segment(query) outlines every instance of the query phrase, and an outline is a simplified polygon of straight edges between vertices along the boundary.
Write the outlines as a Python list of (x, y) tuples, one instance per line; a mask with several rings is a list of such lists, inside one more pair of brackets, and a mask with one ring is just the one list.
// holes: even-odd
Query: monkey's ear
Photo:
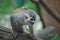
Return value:
[(24, 19), (27, 19), (27, 15), (23, 15)]

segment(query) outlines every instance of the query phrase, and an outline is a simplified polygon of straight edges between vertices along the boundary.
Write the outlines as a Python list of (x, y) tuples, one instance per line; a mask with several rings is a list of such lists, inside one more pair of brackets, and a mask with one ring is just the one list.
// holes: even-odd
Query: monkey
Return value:
[[(34, 31), (33, 26), (36, 20), (36, 12), (34, 10), (31, 10), (31, 9), (26, 9), (24, 8), (24, 10), (22, 11), (20, 10), (20, 12), (17, 12), (17, 14), (16, 14), (16, 11), (15, 14), (12, 14), (10, 22), (11, 21), (12, 28), (14, 32), (18, 34), (21, 35), (21, 37), (20, 38), (21, 40), (27, 40), (27, 39), (25, 39), (24, 37), (26, 37), (26, 36), (22, 37), (22, 35), (24, 35), (23, 33), (25, 33), (25, 34), (32, 34), (32, 35), (28, 35), (30, 37), (31, 36), (31, 39), (30, 40), (35, 40), (35, 39), (32, 38), (36, 38), (36, 40), (50, 40), (51, 37), (53, 37), (54, 35), (56, 35), (56, 28), (54, 26), (51, 26), (51, 27), (49, 26), (49, 27), (47, 27), (46, 28), (38, 32), (38, 33), (36, 33), (35, 35), (33, 31)], [(23, 28), (24, 25), (29, 25), (30, 31), (31, 33), (26, 32)], [(15, 38), (14, 40), (16, 40)], [(24, 38), (24, 39), (21, 38)], [(22, 34), (22, 35), (21, 35)]]
[[(14, 15), (13, 13), (10, 18), (12, 28), (14, 32), (18, 34), (26, 32), (25, 33), (27, 32), (25, 31), (24, 31), (23, 27), (24, 25), (28, 25), (33, 26), (34, 22), (35, 24), (36, 17), (35, 19), (36, 15), (36, 12), (30, 9), (26, 10), (28, 9), (21, 11), (16, 13), (16, 11)], [(28, 32), (27, 34), (29, 34)], [(25, 9), (25, 8), (24, 7), (24, 9)]]
[[(18, 24), (21, 26), (26, 25), (33, 25), (35, 20), (36, 15), (34, 13), (32, 10), (26, 10), (28, 11), (20, 12), (11, 16), (11, 21), (12, 19), (15, 25), (17, 25), (18, 25), (17, 21), (18, 22), (22, 24)], [(16, 28), (18, 31), (20, 28), (19, 27), (15, 26), (18, 27)], [(19, 28), (18, 30), (17, 28), (18, 28)], [(16, 24), (15, 23), (16, 21)]]

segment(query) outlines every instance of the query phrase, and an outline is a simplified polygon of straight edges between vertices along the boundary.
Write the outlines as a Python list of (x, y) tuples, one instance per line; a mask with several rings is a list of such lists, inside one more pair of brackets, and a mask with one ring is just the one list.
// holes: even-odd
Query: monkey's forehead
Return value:
[(19, 17), (23, 17), (24, 14), (26, 14), (30, 16), (36, 16), (36, 12), (30, 9), (28, 10), (19, 12), (15, 14), (13, 14), (14, 16)]

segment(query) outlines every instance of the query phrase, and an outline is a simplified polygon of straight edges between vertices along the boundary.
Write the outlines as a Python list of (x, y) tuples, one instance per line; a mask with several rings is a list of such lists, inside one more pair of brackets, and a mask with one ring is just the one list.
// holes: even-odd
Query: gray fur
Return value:
[[(18, 12), (17, 14), (14, 14), (11, 16), (11, 24), (14, 31), (16, 31), (17, 32), (17, 30), (20, 31), (23, 29), (22, 26), (20, 25), (20, 23), (23, 23), (23, 25), (31, 25), (31, 23), (30, 23), (31, 21), (30, 20), (27, 20), (26, 22), (24, 18), (23, 15), (27, 14), (29, 16), (28, 19), (29, 19), (30, 17), (36, 17), (36, 12), (34, 11), (29, 9), (29, 10), (23, 11), (23, 12)], [(16, 21), (16, 20), (18, 20)], [(17, 21), (19, 21), (17, 22)], [(19, 22), (19, 23), (18, 22)]]
[(47, 27), (35, 35), (37, 36), (39, 40), (41, 39), (46, 40), (51, 40), (49, 39), (57, 34), (56, 32), (56, 28), (53, 26), (49, 26)]

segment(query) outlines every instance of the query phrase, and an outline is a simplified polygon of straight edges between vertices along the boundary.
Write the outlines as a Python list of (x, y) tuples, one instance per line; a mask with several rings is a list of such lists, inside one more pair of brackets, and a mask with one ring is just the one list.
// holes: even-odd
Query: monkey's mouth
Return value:
[(35, 21), (36, 20), (31, 20), (29, 21), (30, 25), (34, 25)]
[(35, 22), (30, 22), (31, 25), (35, 24), (33, 23)]

